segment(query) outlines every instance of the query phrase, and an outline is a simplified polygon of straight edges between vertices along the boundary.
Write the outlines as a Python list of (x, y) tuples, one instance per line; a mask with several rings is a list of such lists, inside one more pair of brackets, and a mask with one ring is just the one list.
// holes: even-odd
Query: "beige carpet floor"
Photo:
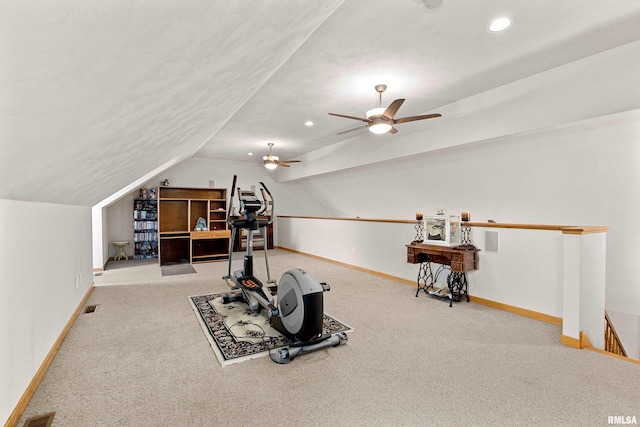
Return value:
[[(333, 287), (325, 296), (325, 311), (355, 328), (346, 345), (298, 357), (289, 365), (278, 365), (266, 357), (222, 368), (214, 356), (186, 297), (229, 289), (221, 277), (226, 271), (226, 262), (195, 264), (196, 274), (163, 277), (157, 263), (125, 261), (114, 264), (95, 280), (96, 287), (87, 303), (99, 305), (94, 313), (80, 315), (21, 419), (56, 411), (54, 426), (536, 426), (607, 426), (609, 416), (640, 416), (640, 365), (585, 350), (576, 350), (560, 344), (560, 327), (464, 301), (450, 308), (446, 302), (415, 294), (415, 287), (367, 273), (278, 249), (269, 253), (272, 275), (277, 278), (289, 268), (300, 267)], [(262, 260), (257, 253), (256, 268), (259, 277), (265, 277)], [(469, 287), (473, 295), (473, 276)]]

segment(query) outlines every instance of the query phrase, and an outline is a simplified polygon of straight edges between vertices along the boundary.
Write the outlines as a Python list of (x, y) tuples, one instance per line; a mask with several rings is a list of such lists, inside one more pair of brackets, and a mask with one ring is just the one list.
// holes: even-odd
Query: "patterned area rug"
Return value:
[[(221, 293), (189, 297), (189, 301), (210, 344), (220, 363), (223, 367), (229, 364), (236, 363), (267, 355), (269, 350), (286, 346), (292, 342), (290, 340), (271, 327), (266, 316), (261, 313), (251, 312), (246, 303), (239, 301), (226, 304), (222, 304), (222, 297), (229, 293)], [(323, 324), (323, 333), (332, 333), (353, 331), (350, 327), (325, 314), (324, 313)]]

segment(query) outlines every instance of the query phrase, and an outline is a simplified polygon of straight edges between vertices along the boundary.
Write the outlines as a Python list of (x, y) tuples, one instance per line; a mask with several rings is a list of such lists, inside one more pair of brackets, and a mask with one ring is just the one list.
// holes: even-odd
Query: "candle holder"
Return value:
[(475, 249), (475, 247), (472, 243), (471, 238), (471, 228), (469, 224), (470, 218), (470, 212), (461, 212), (461, 245), (457, 248), (464, 249)]
[(418, 243), (422, 243), (423, 242), (424, 230), (424, 224), (422, 220), (417, 220), (415, 225), (416, 235), (414, 241), (414, 242)]
[(474, 247), (471, 243), (471, 227), (464, 223), (461, 227), (461, 246), (466, 247)]

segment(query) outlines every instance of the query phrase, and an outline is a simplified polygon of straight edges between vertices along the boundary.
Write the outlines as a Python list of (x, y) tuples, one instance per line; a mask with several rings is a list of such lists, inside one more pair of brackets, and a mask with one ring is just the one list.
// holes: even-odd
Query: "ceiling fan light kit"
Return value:
[(289, 167), (289, 163), (296, 163), (301, 161), (299, 160), (286, 160), (280, 161), (278, 156), (272, 155), (271, 151), (274, 144), (272, 143), (268, 143), (269, 149), (269, 154), (263, 157), (263, 163), (266, 169), (276, 169), (278, 166)]
[(268, 169), (276, 169), (278, 165), (273, 161), (265, 158), (264, 162), (264, 166)]
[[(386, 89), (387, 85), (376, 85), (375, 88), (379, 95), (378, 107), (367, 111), (366, 118), (357, 117), (333, 113), (329, 113), (329, 115), (361, 121), (366, 123), (365, 127), (371, 132), (375, 134), (380, 134), (389, 133), (394, 134), (399, 131), (393, 126), (396, 124), (439, 117), (442, 115), (438, 114), (433, 114), (407, 117), (398, 119), (393, 119), (396, 113), (405, 100), (403, 99), (396, 99), (387, 107), (382, 107), (382, 94)], [(360, 127), (337, 133), (342, 134), (361, 129)]]
[(392, 127), (392, 125), (388, 123), (386, 123), (381, 119), (375, 119), (370, 122), (370, 123), (368, 127), (369, 131), (375, 134), (382, 134), (386, 133), (390, 131)]

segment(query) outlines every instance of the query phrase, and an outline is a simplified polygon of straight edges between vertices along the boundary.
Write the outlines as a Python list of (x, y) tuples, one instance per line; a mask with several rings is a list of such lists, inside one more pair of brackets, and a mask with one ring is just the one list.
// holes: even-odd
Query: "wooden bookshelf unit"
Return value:
[[(158, 187), (159, 254), (160, 265), (180, 263), (188, 263), (205, 262), (228, 258), (230, 234), (226, 221), (227, 213), (227, 190), (223, 188), (195, 188), (173, 187)], [(199, 218), (204, 218), (207, 225), (207, 230), (195, 230), (196, 224)]]

